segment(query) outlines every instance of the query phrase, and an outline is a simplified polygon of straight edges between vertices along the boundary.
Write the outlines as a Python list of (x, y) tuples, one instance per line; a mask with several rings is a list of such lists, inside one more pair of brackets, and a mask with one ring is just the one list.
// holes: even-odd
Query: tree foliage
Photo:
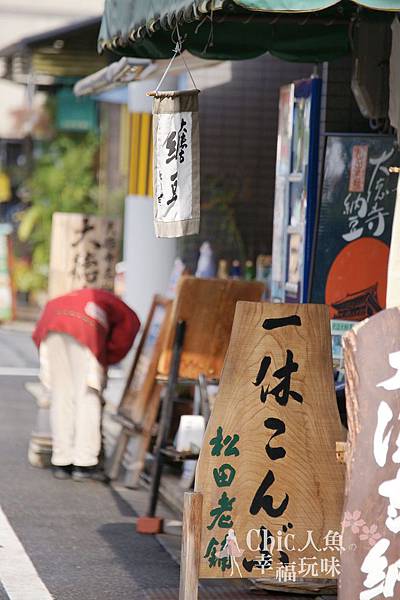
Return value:
[(23, 242), (29, 242), (32, 247), (32, 272), (29, 279), (35, 282), (34, 287), (45, 287), (47, 280), (50, 250), (52, 216), (54, 212), (76, 212), (90, 214), (96, 214), (98, 209), (98, 190), (95, 165), (98, 143), (96, 136), (92, 133), (79, 138), (65, 135), (59, 136), (48, 144), (35, 162), (32, 175), (27, 184), (30, 200), (30, 206), (23, 214), (18, 231), (19, 239)]

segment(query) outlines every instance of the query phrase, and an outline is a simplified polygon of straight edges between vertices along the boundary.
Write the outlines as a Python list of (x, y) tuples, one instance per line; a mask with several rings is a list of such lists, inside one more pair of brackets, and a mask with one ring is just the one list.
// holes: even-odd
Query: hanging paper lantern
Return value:
[(198, 108), (198, 89), (187, 91), (158, 91), (154, 93), (153, 108), (154, 177), (154, 216), (155, 230), (157, 237), (179, 237), (198, 233), (200, 222), (200, 154)]

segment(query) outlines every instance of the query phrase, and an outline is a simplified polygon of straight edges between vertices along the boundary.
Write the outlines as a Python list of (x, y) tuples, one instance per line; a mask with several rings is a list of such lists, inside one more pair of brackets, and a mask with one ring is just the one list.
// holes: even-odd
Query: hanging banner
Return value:
[(179, 237), (198, 233), (200, 222), (200, 155), (198, 109), (198, 89), (189, 91), (155, 92), (153, 103), (154, 176), (154, 216), (155, 230), (157, 237)]

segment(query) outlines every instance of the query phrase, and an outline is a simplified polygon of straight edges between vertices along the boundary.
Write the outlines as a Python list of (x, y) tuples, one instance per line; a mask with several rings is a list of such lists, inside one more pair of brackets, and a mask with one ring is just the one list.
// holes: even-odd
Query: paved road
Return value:
[[(55, 480), (49, 471), (31, 467), (27, 460), (27, 450), (31, 431), (35, 423), (37, 410), (34, 399), (24, 388), (25, 382), (38, 380), (25, 374), (38, 370), (37, 354), (27, 331), (0, 328), (0, 600), (178, 600), (179, 569), (177, 564), (154, 537), (137, 535), (134, 524), (135, 512), (125, 498), (133, 499), (128, 492), (119, 494), (110, 487), (94, 483), (79, 483)], [(198, 600), (242, 600), (254, 597), (245, 580), (230, 583), (210, 581), (201, 583)], [(285, 600), (287, 596), (275, 594), (264, 596), (273, 600)]]
[[(27, 447), (30, 433), (35, 421), (36, 408), (32, 397), (24, 390), (24, 383), (30, 379), (14, 374), (7, 377), (5, 367), (18, 368), (37, 367), (36, 353), (27, 333), (0, 329), (0, 506), (11, 527), (7, 528), (0, 519), (0, 600), (45, 600), (50, 597), (59, 600), (167, 600), (177, 598), (179, 570), (177, 565), (154, 538), (136, 534), (132, 520), (135, 514), (130, 506), (113, 490), (100, 484), (90, 483), (81, 484), (54, 480), (50, 472), (30, 467), (27, 461)], [(26, 590), (29, 580), (29, 557), (49, 594)], [(15, 549), (15, 540), (9, 540), (14, 530), (27, 555), (21, 560), (21, 549)]]

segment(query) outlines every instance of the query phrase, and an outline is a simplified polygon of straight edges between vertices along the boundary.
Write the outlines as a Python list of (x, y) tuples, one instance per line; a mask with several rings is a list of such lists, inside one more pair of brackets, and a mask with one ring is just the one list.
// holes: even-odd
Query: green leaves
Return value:
[(46, 283), (45, 275), (48, 271), (49, 260), (52, 216), (55, 211), (94, 214), (98, 213), (98, 187), (96, 177), (98, 142), (96, 135), (91, 133), (84, 136), (73, 136), (61, 135), (49, 143), (40, 157), (36, 160), (32, 175), (28, 183), (31, 205), (23, 214), (18, 231), (19, 239), (23, 242), (30, 242), (33, 247), (32, 258), (32, 272), (29, 278), (30, 289), (38, 289), (34, 286), (43, 287)]
[(42, 211), (40, 206), (34, 205), (29, 208), (23, 213), (21, 221), (18, 230), (18, 236), (20, 241), (24, 242), (28, 241), (41, 215)]

